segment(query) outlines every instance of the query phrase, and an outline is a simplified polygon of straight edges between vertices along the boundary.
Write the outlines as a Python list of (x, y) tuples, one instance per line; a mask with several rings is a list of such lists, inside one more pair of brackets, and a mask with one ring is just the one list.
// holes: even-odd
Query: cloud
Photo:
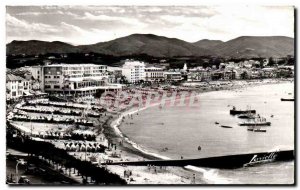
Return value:
[(80, 19), (87, 20), (98, 21), (115, 22), (119, 22), (123, 24), (130, 25), (134, 27), (139, 27), (139, 28), (147, 26), (146, 25), (146, 24), (142, 22), (135, 18), (123, 17), (114, 16), (100, 15), (94, 15), (90, 13), (86, 12), (85, 11), (84, 17), (80, 17)]
[(14, 17), (9, 14), (6, 15), (6, 22), (8, 31), (13, 29), (17, 31), (16, 32), (34, 33), (35, 31), (43, 33), (55, 32), (59, 31), (57, 29), (50, 25), (39, 23), (30, 23), (24, 20), (21, 20)]
[(75, 17), (79, 16), (71, 12), (65, 11), (65, 12), (58, 10), (56, 11), (40, 12), (21, 12), (14, 15), (19, 16), (34, 16), (49, 15), (61, 15), (66, 16), (66, 15)]

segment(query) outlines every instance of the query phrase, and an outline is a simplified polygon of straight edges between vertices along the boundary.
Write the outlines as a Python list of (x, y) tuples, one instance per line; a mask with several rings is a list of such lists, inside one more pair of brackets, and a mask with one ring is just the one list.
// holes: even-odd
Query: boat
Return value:
[(257, 123), (253, 122), (243, 122), (238, 124), (241, 126), (270, 126), (271, 124), (271, 122), (261, 122)]
[(253, 113), (249, 112), (247, 113), (238, 115), (238, 118), (243, 119), (254, 119), (255, 117), (255, 115)]
[(218, 123), (220, 122), (215, 122), (216, 125), (220, 124)]
[(219, 127), (228, 128), (233, 128), (230, 126), (222, 125)]
[(281, 101), (294, 101), (294, 98), (281, 98)]
[(233, 106), (233, 107), (230, 111), (230, 115), (245, 114), (250, 113), (255, 114), (256, 112), (256, 110), (246, 109), (248, 110), (236, 110), (235, 106)]
[(248, 126), (247, 130), (249, 131), (256, 132), (267, 132), (267, 130), (259, 128), (253, 127), (249, 128)]
[(271, 124), (271, 122), (267, 122), (265, 118), (259, 116), (259, 117), (254, 120), (255, 121), (251, 121), (243, 122), (239, 123), (240, 126), (270, 126)]
[(263, 129), (254, 129), (254, 132), (267, 132), (267, 130)]

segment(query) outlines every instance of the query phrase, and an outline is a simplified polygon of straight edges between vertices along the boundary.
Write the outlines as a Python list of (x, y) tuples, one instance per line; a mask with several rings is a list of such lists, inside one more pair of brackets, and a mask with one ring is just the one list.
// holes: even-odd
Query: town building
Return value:
[(26, 95), (31, 95), (29, 91), (30, 91), (31, 87), (30, 80), (11, 74), (6, 74), (6, 95), (7, 99), (12, 99), (20, 97)]
[(164, 72), (164, 75), (163, 73), (165, 81), (172, 82), (177, 82), (182, 80), (183, 79), (181, 74), (180, 72), (172, 71), (167, 71), (169, 72)]
[(108, 79), (107, 66), (103, 65), (89, 64), (52, 64), (50, 65), (31, 67), (32, 76), (36, 79), (41, 80), (41, 88), (44, 92), (55, 93), (62, 93), (72, 95), (88, 95), (93, 94), (100, 90), (111, 89), (108, 85)]
[(122, 75), (126, 77), (127, 81), (130, 83), (137, 83), (143, 81), (145, 81), (145, 63), (143, 62), (130, 60), (126, 60), (122, 68)]
[(164, 81), (164, 76), (163, 69), (158, 67), (148, 67), (146, 68), (145, 69), (145, 81), (152, 82), (160, 82)]
[(210, 81), (211, 79), (211, 71), (209, 69), (205, 69), (202, 67), (199, 67), (195, 68), (189, 69), (189, 71), (187, 75), (187, 81), (189, 82), (193, 82)]

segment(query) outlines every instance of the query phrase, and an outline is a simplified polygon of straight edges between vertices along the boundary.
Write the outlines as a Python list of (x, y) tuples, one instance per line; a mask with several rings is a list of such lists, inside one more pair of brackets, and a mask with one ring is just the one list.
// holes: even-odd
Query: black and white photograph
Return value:
[(296, 8), (292, 5), (181, 5), (37, 5), (5, 5), (5, 33), (6, 39), (3, 43), (6, 49), (5, 71), (6, 137), (6, 185), (11, 186), (31, 186), (35, 185), (54, 186), (93, 186), (178, 185), (182, 186), (221, 185), (295, 185), (296, 129), (295, 54)]

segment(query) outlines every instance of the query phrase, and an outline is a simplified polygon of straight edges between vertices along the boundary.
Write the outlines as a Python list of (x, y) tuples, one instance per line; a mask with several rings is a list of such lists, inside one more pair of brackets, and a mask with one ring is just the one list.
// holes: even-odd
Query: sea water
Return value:
[[(289, 150), (294, 149), (294, 102), (282, 101), (279, 99), (294, 96), (294, 83), (288, 82), (286, 83), (262, 85), (232, 90), (216, 91), (204, 93), (198, 96), (198, 101), (191, 106), (184, 106), (164, 107), (161, 109), (157, 106), (144, 110), (133, 116), (133, 119), (128, 118), (121, 124), (120, 129), (131, 141), (137, 144), (143, 149), (153, 153), (174, 159), (187, 158), (201, 158), (215, 156), (261, 152), (276, 150)], [(294, 166), (294, 162), (282, 162), (232, 170), (224, 170), (204, 168), (199, 168), (188, 165), (187, 169), (201, 173), (202, 177), (209, 183), (225, 183), (268, 184), (293, 183)], [(234, 106), (238, 109), (245, 109), (248, 107), (255, 109), (257, 114), (271, 122), (271, 126), (262, 128), (267, 130), (266, 133), (248, 131), (246, 126), (239, 126), (238, 123), (245, 120), (229, 114), (229, 110)], [(232, 128), (222, 128), (220, 125), (232, 126)], [(219, 125), (215, 124), (217, 121)]]

